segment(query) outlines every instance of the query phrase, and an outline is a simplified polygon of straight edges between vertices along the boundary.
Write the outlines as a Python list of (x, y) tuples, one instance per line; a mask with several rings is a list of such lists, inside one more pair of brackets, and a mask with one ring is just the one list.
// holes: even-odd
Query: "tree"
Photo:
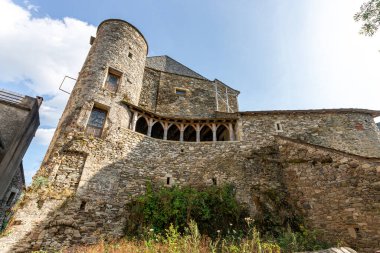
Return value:
[(368, 36), (372, 36), (376, 33), (380, 26), (380, 0), (371, 0), (361, 5), (360, 9), (361, 10), (354, 15), (354, 20), (358, 22), (362, 20), (363, 24), (361, 28), (360, 33)]

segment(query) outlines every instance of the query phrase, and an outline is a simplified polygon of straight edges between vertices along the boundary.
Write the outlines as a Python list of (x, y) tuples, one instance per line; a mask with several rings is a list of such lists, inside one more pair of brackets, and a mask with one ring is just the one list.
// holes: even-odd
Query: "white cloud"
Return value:
[(49, 145), (52, 138), (54, 134), (55, 130), (55, 128), (39, 128), (36, 133), (35, 138), (36, 143), (42, 145), (47, 146)]
[(22, 86), (31, 90), (37, 95), (44, 96), (45, 99), (41, 108), (41, 124), (44, 126), (55, 127), (65, 105), (68, 99), (68, 95), (59, 90), (59, 86), (65, 75), (76, 77), (84, 61), (90, 46), (89, 41), (90, 36), (95, 34), (97, 28), (82, 21), (67, 17), (62, 20), (54, 19), (48, 17), (40, 18), (34, 18), (31, 11), (37, 11), (39, 7), (32, 5), (29, 1), (25, 1), (26, 8), (21, 7), (8, 0), (0, 0), (0, 82), (12, 83), (18, 86)]

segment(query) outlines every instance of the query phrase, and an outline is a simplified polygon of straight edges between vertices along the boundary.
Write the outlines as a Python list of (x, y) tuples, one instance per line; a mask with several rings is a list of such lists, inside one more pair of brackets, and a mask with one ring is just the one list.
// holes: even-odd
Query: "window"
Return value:
[(118, 88), (120, 80), (120, 76), (122, 75), (117, 75), (119, 74), (109, 72), (107, 76), (107, 78), (105, 84), (105, 88), (112, 92), (116, 92)]
[(96, 137), (101, 137), (102, 131), (104, 126), (107, 113), (107, 111), (94, 107), (91, 112), (91, 114), (89, 120), (87, 124), (86, 132), (95, 136)]
[(169, 185), (170, 185), (170, 177), (167, 177), (166, 184)]
[(182, 96), (186, 95), (187, 91), (186, 89), (176, 88), (175, 87), (175, 92), (177, 95), (181, 95)]
[(283, 132), (283, 127), (281, 123), (280, 122), (276, 122), (275, 125), (276, 132)]
[(8, 198), (6, 204), (8, 206), (10, 206), (12, 203), (15, 197), (16, 193), (15, 192), (11, 192), (11, 193)]
[(133, 59), (133, 55), (130, 51), (128, 54), (128, 57), (131, 59)]
[(86, 205), (86, 201), (81, 201), (80, 210), (85, 210)]

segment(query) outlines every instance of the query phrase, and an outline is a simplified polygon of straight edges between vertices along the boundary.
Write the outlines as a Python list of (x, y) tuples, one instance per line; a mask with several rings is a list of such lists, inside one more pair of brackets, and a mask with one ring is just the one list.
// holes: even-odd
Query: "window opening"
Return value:
[(156, 122), (153, 126), (151, 132), (151, 137), (158, 139), (163, 139), (164, 133), (164, 129), (161, 123), (160, 122)]
[(196, 132), (193, 126), (189, 125), (188, 128), (187, 126), (184, 132), (184, 141), (187, 142), (196, 142)]
[(167, 132), (167, 140), (175, 141), (179, 141), (180, 139), (180, 131), (176, 125), (174, 124), (170, 126)]
[(181, 96), (186, 95), (187, 91), (185, 89), (175, 88), (175, 93), (178, 95), (183, 95)]
[(212, 178), (213, 185), (217, 185), (217, 179), (216, 178)]
[(8, 206), (10, 206), (12, 203), (16, 195), (16, 193), (15, 192), (11, 192), (11, 193), (8, 198), (6, 204)]
[(81, 201), (80, 210), (85, 210), (86, 205), (86, 201)]
[(131, 59), (133, 59), (133, 55), (130, 51), (128, 54), (128, 57)]
[(168, 177), (167, 176), (166, 184), (169, 185), (170, 185), (170, 179), (172, 178)]
[(281, 123), (280, 122), (276, 122), (275, 124), (276, 132), (282, 132), (283, 131), (283, 127)]
[(201, 142), (206, 141), (213, 141), (213, 133), (210, 127), (206, 125), (204, 126), (203, 126), (200, 132), (200, 140)]
[(87, 124), (86, 132), (95, 136), (96, 137), (101, 137), (102, 131), (104, 126), (107, 113), (107, 111), (94, 107), (91, 112), (91, 114), (89, 120)]
[(106, 82), (105, 84), (105, 88), (112, 92), (116, 92), (118, 88), (120, 80), (120, 75), (115, 75), (117, 74), (111, 73), (109, 72), (107, 76)]
[(144, 117), (140, 117), (137, 121), (136, 124), (136, 128), (135, 128), (136, 130), (134, 131), (147, 135), (148, 127), (148, 125), (146, 119)]
[(229, 132), (227, 128), (223, 125), (220, 125), (217, 129), (216, 133), (217, 137), (217, 141), (229, 141)]

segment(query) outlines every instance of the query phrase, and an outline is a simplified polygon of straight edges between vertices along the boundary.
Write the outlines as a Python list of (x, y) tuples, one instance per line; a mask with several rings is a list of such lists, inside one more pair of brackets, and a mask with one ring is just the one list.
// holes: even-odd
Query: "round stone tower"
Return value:
[[(104, 135), (105, 132), (109, 133), (122, 127), (127, 128), (130, 121), (131, 116), (121, 102), (124, 100), (136, 105), (138, 105), (143, 79), (144, 70), (148, 46), (146, 40), (139, 30), (129, 23), (125, 21), (117, 19), (111, 19), (103, 21), (98, 27), (96, 37), (91, 39), (91, 47), (66, 106), (44, 160), (44, 163), (48, 161), (52, 150), (55, 148), (57, 140), (66, 133), (71, 133), (87, 131), (89, 122), (93, 118), (91, 114), (94, 109), (102, 111), (106, 118), (102, 127), (100, 137)], [(92, 120), (96, 124), (96, 118)], [(99, 133), (94, 132), (95, 135)]]

